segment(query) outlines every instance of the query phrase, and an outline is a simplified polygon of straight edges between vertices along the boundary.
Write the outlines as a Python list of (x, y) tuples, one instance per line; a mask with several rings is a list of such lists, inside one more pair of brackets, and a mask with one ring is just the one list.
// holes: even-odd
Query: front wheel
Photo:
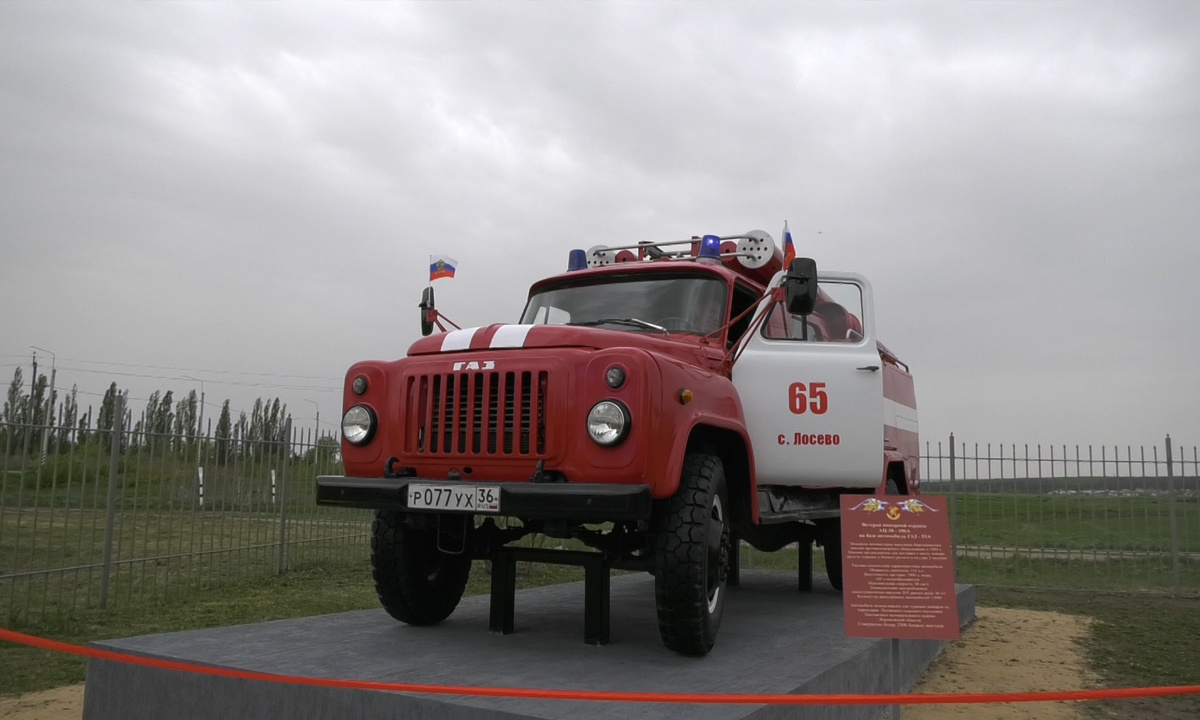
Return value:
[[(411, 625), (432, 625), (441, 622), (453, 612), (463, 595), (471, 568), (471, 558), (465, 551), (457, 554), (443, 552), (438, 546), (438, 530), (436, 523), (422, 524), (400, 512), (391, 510), (378, 510), (372, 526), (371, 553), (372, 573), (378, 598), (386, 611), (397, 620)], [(457, 538), (461, 547), (465, 548), (465, 538)]]
[(657, 613), (661, 636), (667, 648), (686, 655), (704, 655), (712, 649), (722, 618), (727, 583), (730, 543), (727, 491), (723, 467), (718, 457), (693, 453), (685, 458), (679, 489), (674, 496), (664, 501), (657, 511), (655, 539), (654, 568)]

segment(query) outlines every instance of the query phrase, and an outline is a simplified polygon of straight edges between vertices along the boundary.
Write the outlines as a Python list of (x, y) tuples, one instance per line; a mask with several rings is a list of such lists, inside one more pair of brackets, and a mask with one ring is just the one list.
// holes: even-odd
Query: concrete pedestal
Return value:
[[(692, 693), (877, 693), (890, 691), (890, 641), (844, 637), (841, 596), (819, 578), (812, 593), (798, 593), (793, 574), (742, 570), (741, 586), (729, 588), (722, 628), (714, 651), (702, 658), (681, 657), (662, 646), (656, 623), (653, 578), (644, 574), (615, 576), (611, 581), (611, 643), (598, 646), (583, 643), (583, 582), (523, 590), (516, 595), (514, 634), (489, 633), (489, 596), (467, 597), (447, 621), (435, 627), (408, 627), (375, 610), (105, 641), (95, 646), (130, 653), (276, 674), (393, 682), (504, 687)], [(94, 660), (87, 667), (84, 720), (263, 718), (298, 720), (323, 718), (506, 719), (530, 718), (617, 719), (853, 718), (878, 719), (882, 708), (865, 706), (804, 707), (617, 703), (423, 695), (311, 687), (229, 679)], [(902, 682), (910, 688), (944, 643), (937, 641), (902, 641), (900, 664)], [(958, 586), (959, 616), (964, 626), (975, 617), (975, 588)]]

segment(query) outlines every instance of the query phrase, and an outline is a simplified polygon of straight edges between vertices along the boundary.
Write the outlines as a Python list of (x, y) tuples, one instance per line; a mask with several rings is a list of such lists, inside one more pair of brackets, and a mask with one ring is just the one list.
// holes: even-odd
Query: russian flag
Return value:
[(785, 270), (789, 268), (792, 261), (796, 258), (796, 254), (791, 234), (786, 221), (783, 233), (784, 241), (784, 249), (783, 266)]
[(450, 278), (454, 277), (458, 262), (449, 256), (439, 255), (430, 256), (430, 282), (440, 278)]

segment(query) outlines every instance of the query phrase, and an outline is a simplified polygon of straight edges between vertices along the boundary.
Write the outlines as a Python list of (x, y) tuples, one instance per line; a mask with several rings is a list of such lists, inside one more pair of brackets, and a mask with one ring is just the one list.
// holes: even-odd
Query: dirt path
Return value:
[[(977, 621), (935, 661), (916, 688), (916, 692), (932, 693), (1055, 690), (1080, 689), (1094, 686), (1094, 680), (1087, 671), (1079, 645), (1089, 632), (1087, 620), (1058, 613), (990, 608), (979, 608)], [(904, 720), (941, 720), (970, 717), (974, 720), (990, 720), (1034, 718), (1041, 720), (1082, 720), (1085, 716), (1077, 703), (1023, 703), (1008, 705), (932, 705), (904, 708)], [(15, 720), (81, 720), (83, 704), (83, 684), (11, 698), (0, 699), (0, 718)]]
[[(1080, 645), (1090, 632), (1088, 619), (1052, 612), (979, 607), (977, 621), (963, 633), (961, 639), (948, 646), (927, 671), (914, 690), (920, 693), (1009, 692), (1085, 689), (1096, 686), (1096, 680), (1087, 669)], [(970, 717), (974, 720), (1029, 719), (1048, 720), (1081, 720), (1087, 716), (1079, 703), (1015, 703), (967, 705), (926, 705), (904, 708), (904, 720), (945, 720)]]
[(80, 684), (41, 692), (31, 693), (13, 698), (0, 698), (0, 718), (16, 720), (78, 720), (82, 719), (84, 686)]

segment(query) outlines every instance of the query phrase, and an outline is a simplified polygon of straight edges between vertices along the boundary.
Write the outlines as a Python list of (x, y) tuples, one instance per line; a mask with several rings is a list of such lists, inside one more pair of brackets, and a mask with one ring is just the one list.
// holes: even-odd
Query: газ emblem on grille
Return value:
[(473, 361), (467, 362), (463, 361), (455, 362), (453, 366), (453, 371), (470, 370), (490, 370), (495, 368), (495, 361), (486, 360), (484, 361)]

